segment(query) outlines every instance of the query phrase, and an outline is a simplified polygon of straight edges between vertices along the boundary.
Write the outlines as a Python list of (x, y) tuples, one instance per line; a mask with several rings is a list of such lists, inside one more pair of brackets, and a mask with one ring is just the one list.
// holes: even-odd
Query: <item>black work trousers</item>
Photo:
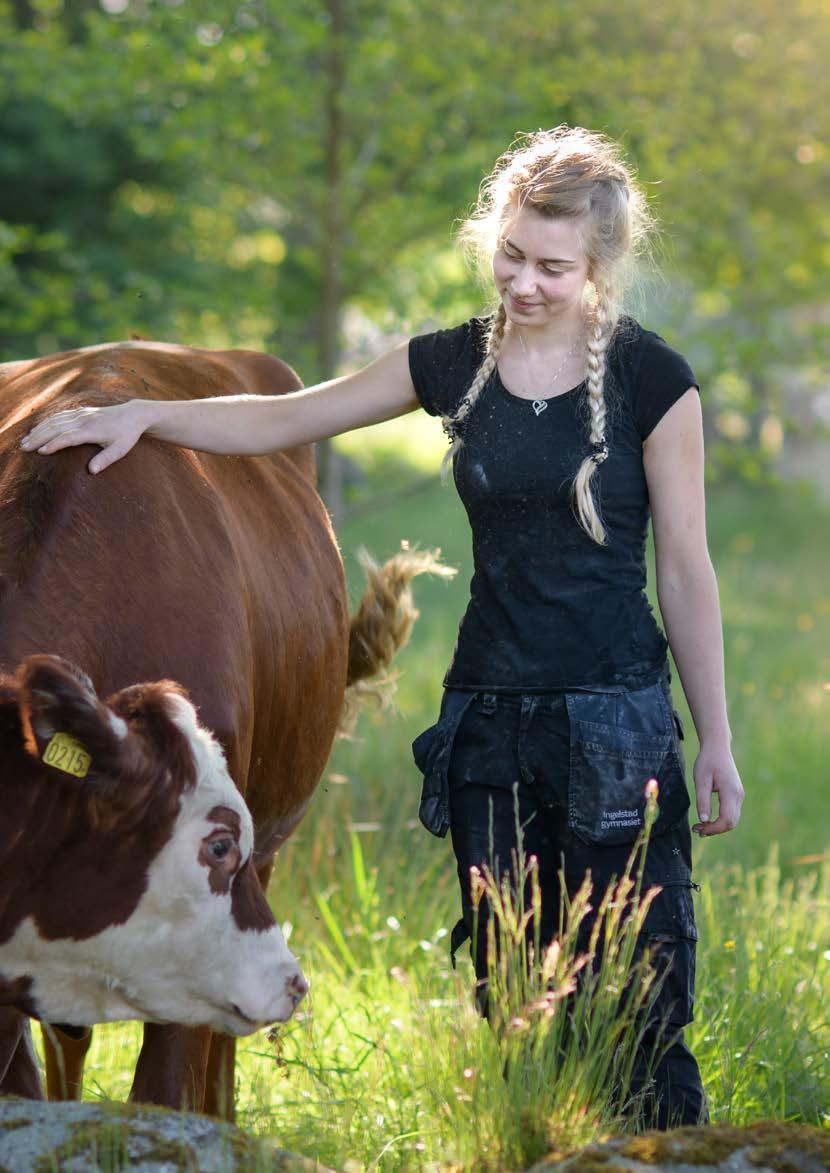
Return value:
[[(663, 1055), (653, 1072), (646, 1101), (651, 1110), (647, 1123), (662, 1128), (706, 1120), (706, 1105), (697, 1063), (683, 1040), (683, 1027), (692, 1021), (696, 932), (692, 899), (691, 836), (686, 812), (689, 804), (680, 749), (681, 728), (666, 679), (637, 690), (618, 687), (542, 694), (470, 693), (447, 690), (439, 722), (415, 741), (415, 756), (425, 776), (422, 818), (429, 826), (443, 802), (458, 866), (464, 933), (471, 941), (480, 1011), (487, 1014), (487, 902), (483, 901), (474, 918), (469, 868), (487, 865), (503, 875), (510, 871), (517, 847), (517, 820), (521, 830), (523, 855), (536, 857), (542, 898), (541, 943), (544, 948), (559, 932), (561, 872), (569, 897), (573, 897), (590, 869), (596, 906), (614, 876), (621, 876), (644, 820), (646, 780), (655, 776), (660, 788), (660, 816), (653, 829), (644, 861), (643, 890), (657, 884), (661, 890), (647, 912), (642, 938), (665, 975), (651, 1016), (663, 1031)], [(645, 1049), (631, 1090), (644, 1087), (647, 1060)], [(581, 926), (579, 949), (583, 949), (591, 929), (590, 916)]]

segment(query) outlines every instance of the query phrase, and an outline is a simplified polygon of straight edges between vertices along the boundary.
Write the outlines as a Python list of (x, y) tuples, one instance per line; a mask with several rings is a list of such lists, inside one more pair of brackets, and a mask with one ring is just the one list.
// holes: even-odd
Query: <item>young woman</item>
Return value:
[[(591, 871), (596, 891), (621, 872), (643, 821), (645, 781), (659, 779), (661, 812), (648, 847), (644, 883), (661, 885), (645, 926), (669, 965), (656, 1014), (676, 1030), (654, 1077), (655, 1120), (662, 1127), (706, 1118), (698, 1067), (681, 1036), (692, 1016), (695, 930), (691, 891), (691, 845), (678, 716), (672, 707), (666, 651), (671, 648), (701, 744), (694, 772), (700, 835), (717, 835), (737, 825), (743, 793), (730, 748), (717, 585), (706, 546), (701, 413), (696, 380), (684, 358), (619, 310), (626, 272), (650, 225), (645, 202), (613, 142), (584, 130), (561, 127), (529, 136), (498, 161), (462, 234), (491, 268), (498, 304), (490, 316), (410, 340), (354, 374), (272, 400), (256, 397), (165, 403), (135, 400), (116, 406), (59, 413), (37, 426), (23, 442), (27, 450), (48, 453), (83, 442), (101, 446), (88, 467), (96, 474), (124, 455), (142, 434), (200, 450), (231, 454), (261, 454), (386, 420), (421, 406), (442, 418), (449, 436), (455, 481), (471, 522), (475, 571), (437, 722), (412, 747), (425, 777), (420, 817), (435, 834), (451, 832), (461, 886), (464, 930), (473, 932), (468, 869), (485, 861), (509, 868), (518, 806), (526, 853), (537, 856), (543, 895), (543, 939), (551, 938), (558, 920), (560, 866), (569, 892)], [(668, 643), (647, 603), (645, 549), (649, 513), (654, 530), (658, 596)], [(473, 946), (481, 1008), (486, 1009), (486, 964), (482, 923)]]

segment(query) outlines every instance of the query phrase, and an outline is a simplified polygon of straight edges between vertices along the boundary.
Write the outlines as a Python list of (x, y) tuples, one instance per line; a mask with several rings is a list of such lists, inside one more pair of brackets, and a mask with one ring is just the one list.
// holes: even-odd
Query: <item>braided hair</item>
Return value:
[(442, 425), (451, 445), (444, 456), (441, 467), (442, 477), (446, 476), (448, 468), (455, 454), (462, 447), (461, 427), (473, 408), (496, 367), (505, 333), (507, 319), (504, 306), (500, 305), (490, 320), (485, 342), (485, 355), (475, 374), (473, 381), (460, 402), (454, 414), (442, 417)]
[(598, 288), (591, 318), (591, 326), (587, 340), (587, 361), (586, 390), (590, 423), (589, 437), (590, 451), (581, 464), (573, 481), (571, 493), (576, 514), (584, 530), (599, 544), (605, 544), (606, 536), (591, 489), (591, 481), (597, 468), (607, 458), (606, 425), (607, 409), (604, 388), (607, 351), (617, 323), (618, 315), (606, 290)]
[[(547, 217), (577, 219), (589, 270), (585, 314), (588, 325), (586, 341), (586, 399), (589, 421), (586, 454), (572, 482), (572, 499), (575, 515), (586, 533), (600, 545), (608, 540), (591, 486), (594, 473), (607, 456), (605, 377), (608, 350), (620, 316), (618, 301), (630, 265), (653, 226), (646, 202), (616, 144), (605, 136), (565, 126), (520, 137), (516, 145), (499, 158), (491, 174), (483, 181), (475, 210), (463, 225), (459, 236), (469, 252), (488, 273), (509, 219), (526, 206)], [(463, 442), (463, 427), (495, 369), (508, 325), (502, 303), (491, 317), (483, 359), (455, 412), (442, 419), (451, 444), (441, 468), (444, 472)]]

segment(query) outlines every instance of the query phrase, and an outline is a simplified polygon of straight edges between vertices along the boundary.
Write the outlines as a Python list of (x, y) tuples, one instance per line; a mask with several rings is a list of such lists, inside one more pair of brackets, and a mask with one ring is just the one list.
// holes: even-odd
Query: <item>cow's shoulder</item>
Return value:
[(166, 342), (130, 340), (74, 349), (43, 357), (0, 364), (0, 399), (6, 398), (9, 407), (33, 403), (50, 408), (121, 401), (128, 398), (185, 399), (247, 394), (278, 395), (301, 388), (303, 384), (296, 372), (285, 362), (267, 353), (244, 349), (210, 350)]
[(269, 353), (251, 350), (238, 349), (210, 353), (219, 356), (233, 368), (247, 381), (251, 382), (251, 393), (277, 395), (303, 388), (303, 383), (296, 371), (286, 362)]

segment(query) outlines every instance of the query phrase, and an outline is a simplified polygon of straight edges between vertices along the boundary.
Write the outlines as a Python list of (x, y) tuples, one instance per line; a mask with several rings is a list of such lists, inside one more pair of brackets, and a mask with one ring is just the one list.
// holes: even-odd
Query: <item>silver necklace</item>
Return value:
[[(557, 380), (576, 351), (581, 339), (581, 333), (579, 333), (561, 363), (552, 376), (550, 382), (550, 388), (554, 387)], [(548, 400), (537, 398), (531, 401), (531, 405), (537, 417), (548, 407)], [(529, 355), (521, 333), (517, 331), (519, 341), (529, 370), (530, 366)]]

